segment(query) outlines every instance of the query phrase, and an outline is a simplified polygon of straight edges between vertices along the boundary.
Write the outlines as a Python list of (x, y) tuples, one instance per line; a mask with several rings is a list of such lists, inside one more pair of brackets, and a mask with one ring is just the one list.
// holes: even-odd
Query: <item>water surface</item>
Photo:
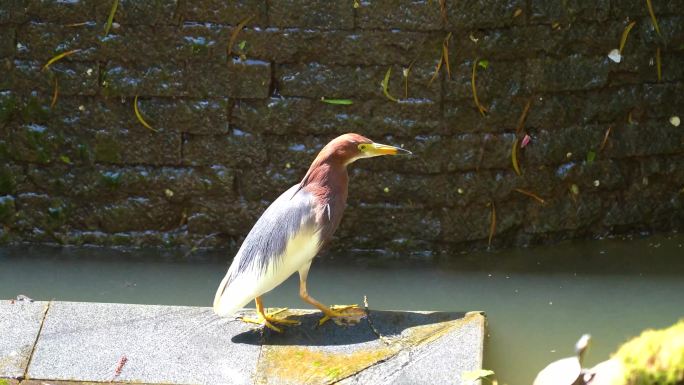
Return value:
[[(572, 354), (573, 344), (581, 334), (590, 332), (595, 338), (587, 357), (588, 365), (603, 360), (622, 342), (649, 327), (661, 328), (671, 325), (684, 315), (684, 235), (673, 235), (630, 240), (610, 240), (570, 242), (548, 247), (472, 253), (437, 259), (400, 259), (375, 256), (355, 257), (337, 256), (315, 261), (309, 276), (309, 293), (326, 304), (358, 302), (367, 294), (372, 308), (393, 309), (456, 311), (483, 310), (489, 315), (485, 354), (485, 366), (496, 371), (500, 382), (515, 385), (530, 385), (536, 372), (549, 362)], [(21, 293), (40, 300), (85, 301), (210, 306), (216, 288), (225, 272), (230, 256), (223, 252), (205, 252), (186, 257), (183, 251), (138, 250), (130, 251), (96, 248), (33, 247), (0, 247), (0, 298), (11, 298)], [(298, 280), (294, 277), (264, 297), (266, 306), (308, 307), (298, 299)]]

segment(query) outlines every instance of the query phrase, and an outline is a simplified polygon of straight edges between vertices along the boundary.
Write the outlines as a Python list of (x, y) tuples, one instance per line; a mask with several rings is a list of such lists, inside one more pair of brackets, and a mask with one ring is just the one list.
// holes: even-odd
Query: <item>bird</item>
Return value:
[(337, 323), (358, 314), (357, 305), (326, 306), (309, 295), (307, 289), (307, 278), (312, 261), (323, 247), (330, 241), (342, 218), (348, 195), (348, 177), (347, 166), (359, 159), (387, 155), (411, 155), (411, 152), (402, 148), (378, 143), (356, 133), (348, 133), (336, 137), (321, 149), (301, 181), (284, 192), (266, 209), (245, 238), (220, 284), (214, 297), (213, 310), (220, 317), (232, 316), (254, 299), (256, 307), (257, 318), (242, 317), (243, 321), (258, 324), (278, 332), (283, 331), (273, 324), (296, 325), (297, 321), (280, 319), (275, 316), (285, 309), (268, 313), (264, 309), (262, 295), (272, 290), (296, 272), (299, 272), (299, 294), (302, 300), (320, 310), (324, 315), (319, 324), (331, 319)]
[(575, 356), (564, 358), (553, 362), (546, 366), (543, 370), (539, 372), (532, 385), (577, 385), (585, 383), (584, 376), (585, 371), (582, 367), (583, 357), (589, 346), (591, 341), (591, 336), (584, 333), (576, 343), (575, 348)]

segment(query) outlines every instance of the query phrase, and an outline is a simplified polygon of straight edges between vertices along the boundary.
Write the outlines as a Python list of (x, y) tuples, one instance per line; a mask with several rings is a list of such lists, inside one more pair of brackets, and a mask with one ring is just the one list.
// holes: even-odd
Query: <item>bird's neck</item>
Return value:
[(346, 165), (333, 159), (328, 158), (314, 161), (301, 183), (302, 187), (313, 193), (323, 202), (327, 203), (333, 201), (336, 203), (346, 203), (348, 188), (348, 175)]

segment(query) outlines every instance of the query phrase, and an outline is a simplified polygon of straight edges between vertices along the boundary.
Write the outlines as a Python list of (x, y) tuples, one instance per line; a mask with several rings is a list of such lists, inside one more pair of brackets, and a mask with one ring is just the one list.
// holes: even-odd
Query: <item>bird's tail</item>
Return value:
[(241, 284), (244, 279), (236, 279), (229, 282), (230, 274), (227, 274), (222, 281), (217, 290), (213, 305), (214, 312), (219, 316), (223, 317), (230, 316), (242, 308), (255, 298), (253, 291)]

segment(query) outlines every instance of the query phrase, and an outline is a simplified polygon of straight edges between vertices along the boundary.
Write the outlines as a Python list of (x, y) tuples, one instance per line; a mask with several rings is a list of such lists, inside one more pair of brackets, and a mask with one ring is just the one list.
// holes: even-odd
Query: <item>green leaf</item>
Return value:
[(246, 40), (241, 41), (238, 45), (238, 48), (242, 51), (244, 51), (246, 46)]
[(482, 369), (478, 369), (480, 370), (467, 371), (463, 372), (461, 376), (462, 381), (470, 382), (486, 378), (494, 374), (494, 371), (490, 370)]
[(323, 97), (321, 97), (321, 101), (325, 103), (336, 105), (350, 105), (354, 102), (350, 99), (330, 99)]
[(70, 164), (72, 163), (69, 157), (65, 155), (61, 155), (59, 158), (62, 162), (66, 164)]
[(108, 34), (111, 28), (116, 11), (118, 6), (119, 0), (114, 0), (106, 23), (105, 25), (104, 36), (106, 37)]
[(478, 66), (486, 70), (488, 68), (489, 62), (488, 60), (484, 59), (483, 59), (478, 62)]
[(596, 152), (592, 150), (590, 150), (587, 154), (587, 155), (586, 159), (588, 164), (592, 164), (596, 157)]

